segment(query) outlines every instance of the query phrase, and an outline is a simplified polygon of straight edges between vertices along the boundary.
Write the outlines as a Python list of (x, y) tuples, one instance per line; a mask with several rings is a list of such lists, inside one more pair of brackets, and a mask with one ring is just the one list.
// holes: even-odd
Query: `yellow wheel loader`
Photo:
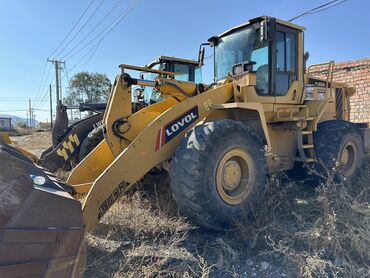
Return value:
[[(173, 196), (181, 212), (194, 222), (207, 228), (220, 230), (232, 227), (234, 221), (246, 217), (258, 202), (263, 202), (268, 188), (267, 174), (290, 170), (296, 162), (313, 163), (319, 171), (336, 168), (335, 179), (339, 181), (350, 178), (356, 174), (369, 147), (369, 130), (366, 125), (349, 122), (349, 97), (354, 94), (354, 89), (332, 81), (333, 62), (325, 63), (327, 78), (319, 79), (310, 76), (310, 68), (305, 69), (305, 57), (303, 48), (304, 28), (288, 22), (265, 16), (256, 18), (209, 39), (207, 44), (214, 49), (215, 71), (215, 82), (209, 86), (173, 79), (174, 72), (124, 65), (120, 66), (122, 72), (116, 77), (103, 119), (104, 139), (72, 172), (66, 184), (50, 176), (24, 156), (7, 145), (0, 146), (0, 277), (32, 276), (40, 277), (77, 277), (82, 275), (86, 253), (83, 241), (84, 234), (94, 228), (112, 205), (154, 167), (160, 167), (169, 172)], [(132, 114), (131, 91), (134, 85), (154, 88), (164, 99)], [(153, 73), (158, 76), (153, 80), (131, 77), (126, 70), (133, 70)], [(72, 197), (83, 193), (87, 194), (82, 206)], [(205, 57), (203, 47), (200, 57)]]

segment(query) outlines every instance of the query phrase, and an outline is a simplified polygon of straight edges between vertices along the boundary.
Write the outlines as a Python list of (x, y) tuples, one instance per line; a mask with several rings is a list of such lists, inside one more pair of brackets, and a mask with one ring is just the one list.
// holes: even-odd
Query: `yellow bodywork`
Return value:
[[(295, 152), (301, 147), (297, 138), (300, 134), (290, 126), (284, 127), (283, 122), (307, 125), (303, 128), (314, 131), (324, 112), (328, 109), (331, 96), (329, 88), (325, 100), (314, 100), (298, 104), (291, 98), (284, 97), (286, 101), (279, 101), (257, 95), (255, 90), (253, 72), (250, 77), (233, 80), (226, 80), (208, 91), (197, 94), (195, 85), (185, 84), (188, 92), (193, 91), (195, 95), (189, 97), (175, 89), (171, 96), (169, 87), (173, 87), (170, 83), (178, 85), (178, 81), (161, 78), (156, 84), (160, 92), (162, 85), (166, 90), (167, 98), (160, 102), (147, 107), (133, 114), (131, 110), (131, 85), (125, 81), (125, 74), (117, 76), (104, 118), (105, 138), (72, 172), (67, 181), (74, 188), (77, 193), (88, 193), (83, 208), (84, 218), (88, 228), (93, 228), (117, 198), (127, 191), (130, 187), (144, 176), (153, 167), (171, 158), (180, 141), (188, 130), (201, 121), (214, 118), (227, 116), (237, 120), (257, 119), (261, 126), (261, 135), (266, 143), (269, 171), (276, 172), (292, 168), (295, 161), (305, 158), (295, 157)], [(158, 143), (167, 124), (195, 107), (198, 112), (197, 119), (173, 139), (165, 144)], [(299, 88), (298, 84), (293, 83), (289, 91)], [(217, 111), (229, 111), (229, 114), (220, 115)], [(308, 157), (305, 161), (309, 162), (312, 158)], [(336, 114), (330, 114), (333, 119)]]
[[(304, 84), (309, 84), (309, 76), (304, 74), (303, 47), (303, 29), (297, 29), (297, 54), (299, 58), (297, 64), (297, 79), (292, 81), (284, 95), (269, 94), (265, 95), (256, 93), (256, 72), (248, 71), (238, 75), (231, 75), (204, 90), (193, 83), (174, 80), (168, 72), (169, 78), (159, 77), (153, 81), (134, 79), (124, 72), (125, 68), (135, 70), (143, 70), (140, 67), (121, 65), (122, 73), (116, 78), (104, 117), (104, 139), (72, 172), (67, 182), (74, 188), (76, 193), (87, 193), (83, 208), (84, 220), (88, 230), (94, 227), (109, 208), (117, 199), (154, 167), (168, 161), (173, 155), (180, 141), (188, 130), (201, 122), (227, 118), (246, 123), (261, 139), (266, 147), (267, 164), (269, 173), (278, 172), (291, 169), (295, 162), (317, 162), (314, 150), (313, 135), (319, 122), (323, 121), (343, 118), (344, 114), (349, 116), (349, 112), (345, 108), (340, 116), (336, 110), (336, 103), (341, 100), (347, 108), (348, 98), (354, 91), (341, 84), (337, 84), (332, 80), (333, 62), (325, 63), (328, 67), (325, 87), (313, 85), (312, 95), (308, 95)], [(131, 93), (132, 85), (137, 85), (154, 87), (166, 99), (132, 114), (131, 101)], [(342, 90), (341, 99), (337, 98), (336, 89)], [(177, 133), (181, 125), (185, 127)], [(156, 71), (159, 75), (163, 72)], [(185, 120), (189, 123), (185, 126)]]
[[(146, 108), (129, 117), (127, 121), (137, 122), (139, 126), (127, 133), (127, 139), (118, 138), (114, 135), (110, 136), (108, 121), (115, 111), (119, 112), (122, 106), (122, 102), (110, 101), (108, 111), (113, 113), (106, 113), (105, 119), (106, 129), (106, 138), (80, 165), (76, 167), (69, 178), (69, 184), (75, 187), (76, 191), (83, 193), (89, 191), (83, 207), (84, 220), (88, 230), (92, 228), (98, 223), (100, 218), (113, 203), (119, 197), (156, 165), (170, 158), (187, 130), (209, 115), (213, 111), (212, 107), (229, 101), (233, 95), (233, 87), (231, 82), (225, 85), (190, 98), (184, 98), (179, 103), (179, 98), (170, 98)], [(158, 134), (166, 125), (179, 116), (194, 108), (198, 111), (197, 119), (169, 142), (158, 147)], [(117, 96), (123, 97), (132, 89), (126, 86), (119, 76), (112, 92), (111, 101)], [(107, 144), (110, 148), (111, 153), (119, 153), (110, 164), (106, 165), (113, 156), (103, 155), (104, 159), (98, 157), (103, 151)], [(92, 175), (100, 174), (93, 183), (88, 183), (93, 180)], [(98, 171), (104, 168), (102, 172)]]

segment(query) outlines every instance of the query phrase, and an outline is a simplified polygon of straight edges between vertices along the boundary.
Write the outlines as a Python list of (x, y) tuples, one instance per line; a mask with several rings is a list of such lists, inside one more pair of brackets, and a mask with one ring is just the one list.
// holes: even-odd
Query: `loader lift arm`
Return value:
[[(122, 117), (122, 108), (126, 106), (122, 101), (118, 101), (118, 97), (127, 104), (127, 112), (129, 115), (128, 104), (130, 97), (132, 83), (143, 84), (146, 82), (122, 74), (117, 77), (104, 118), (104, 122), (107, 130), (105, 135), (105, 139), (113, 152), (119, 151), (119, 155), (114, 160), (93, 183), (89, 191), (83, 207), (83, 217), (87, 231), (95, 227), (101, 218), (115, 201), (130, 188), (151, 169), (158, 164), (172, 157), (173, 154), (181, 139), (188, 130), (201, 121), (213, 111), (212, 105), (222, 104), (230, 100), (233, 96), (233, 88), (232, 83), (226, 84), (221, 90), (217, 88), (194, 96), (186, 98), (182, 95), (181, 102), (160, 114), (153, 114), (155, 117), (151, 121), (129, 144), (123, 151), (120, 151), (122, 147), (120, 138), (115, 135), (110, 126), (113, 121), (112, 115)], [(168, 79), (169, 80), (162, 79), (163, 84), (180, 82), (179, 81)], [(115, 115), (114, 111), (121, 111), (120, 114)], [(169, 99), (177, 96), (175, 95)]]

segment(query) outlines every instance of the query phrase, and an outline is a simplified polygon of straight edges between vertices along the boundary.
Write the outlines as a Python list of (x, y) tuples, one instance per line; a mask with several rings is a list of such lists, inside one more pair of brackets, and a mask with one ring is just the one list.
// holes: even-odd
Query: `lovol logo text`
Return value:
[(198, 108), (199, 107), (195, 106), (174, 120), (170, 122), (164, 126), (163, 125), (159, 131), (158, 131), (156, 144), (155, 151), (157, 151), (163, 146), (183, 131), (193, 123), (199, 118)]

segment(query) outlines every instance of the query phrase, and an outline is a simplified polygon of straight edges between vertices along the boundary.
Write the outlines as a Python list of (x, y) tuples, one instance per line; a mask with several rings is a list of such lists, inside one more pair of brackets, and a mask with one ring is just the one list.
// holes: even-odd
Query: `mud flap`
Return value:
[(84, 242), (84, 228), (80, 203), (74, 199), (60, 184), (47, 176), (40, 168), (31, 163), (29, 159), (16, 152), (10, 147), (1, 144), (0, 149), (0, 277), (81, 277), (86, 263), (86, 248)]

